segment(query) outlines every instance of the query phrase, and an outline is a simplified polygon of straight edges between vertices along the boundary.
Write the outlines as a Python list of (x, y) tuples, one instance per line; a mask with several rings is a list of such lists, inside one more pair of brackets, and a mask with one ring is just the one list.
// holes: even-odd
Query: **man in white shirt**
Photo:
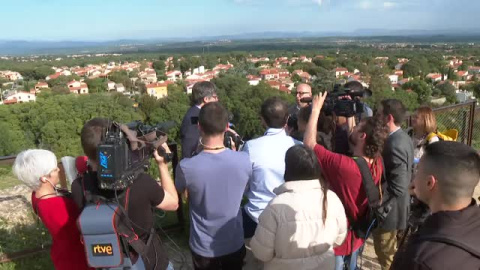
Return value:
[(242, 150), (248, 153), (253, 167), (253, 173), (251, 178), (247, 187), (246, 195), (248, 202), (244, 208), (244, 228), (245, 238), (250, 238), (253, 236), (259, 216), (273, 197), (276, 197), (272, 190), (284, 183), (285, 159), (285, 154), (288, 149), (296, 144), (302, 143), (287, 135), (285, 128), (288, 117), (288, 108), (286, 102), (278, 97), (273, 97), (268, 99), (262, 104), (261, 111), (262, 124), (267, 128), (264, 136), (247, 142)]

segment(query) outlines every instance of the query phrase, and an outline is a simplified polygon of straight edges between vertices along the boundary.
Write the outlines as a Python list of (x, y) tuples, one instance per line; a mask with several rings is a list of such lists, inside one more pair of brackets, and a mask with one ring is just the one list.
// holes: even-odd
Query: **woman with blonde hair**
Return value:
[(429, 144), (439, 141), (439, 139), (435, 133), (437, 131), (437, 127), (435, 115), (433, 111), (430, 107), (426, 106), (422, 106), (417, 109), (412, 117), (412, 129), (409, 133), (412, 138), (414, 146), (414, 154), (415, 164), (420, 159), (424, 152), (425, 147)]
[(56, 187), (59, 182), (59, 170), (56, 157), (50, 150), (31, 149), (21, 152), (17, 157), (13, 166), (13, 171), (19, 180), (33, 190), (31, 199), (33, 210), (40, 218), (52, 237), (51, 258), (56, 270), (77, 270), (88, 269), (86, 258), (83, 245), (80, 240), (80, 234), (76, 225), (76, 221), (80, 213), (73, 199), (69, 198), (68, 193), (63, 192)]

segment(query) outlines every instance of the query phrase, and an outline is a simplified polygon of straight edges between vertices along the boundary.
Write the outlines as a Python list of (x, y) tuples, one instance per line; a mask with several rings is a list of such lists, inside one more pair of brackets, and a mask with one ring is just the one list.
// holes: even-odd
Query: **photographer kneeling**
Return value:
[[(304, 144), (314, 151), (321, 166), (323, 174), (330, 186), (331, 190), (335, 192), (343, 203), (350, 227), (354, 228), (360, 224), (363, 224), (368, 214), (369, 205), (366, 192), (363, 186), (362, 174), (357, 162), (366, 164), (376, 186), (380, 183), (383, 170), (381, 155), (384, 142), (388, 134), (388, 130), (379, 119), (369, 117), (362, 120), (353, 130), (349, 136), (349, 140), (352, 146), (352, 151), (355, 158), (364, 160), (357, 161), (350, 157), (329, 151), (322, 146), (316, 143), (316, 138), (318, 119), (328, 92), (314, 97), (312, 105), (312, 112), (305, 133)], [(341, 246), (334, 249), (336, 257), (336, 269), (344, 269), (345, 264), (349, 270), (356, 269), (356, 262), (359, 250), (365, 240), (352, 230), (349, 230), (345, 241)]]
[(59, 182), (59, 170), (55, 154), (46, 150), (31, 149), (21, 152), (17, 157), (13, 166), (13, 171), (20, 181), (32, 189), (32, 206), (34, 211), (40, 218), (52, 237), (51, 258), (55, 269), (60, 270), (79, 270), (88, 269), (86, 258), (82, 243), (80, 241), (80, 234), (75, 222), (80, 214), (74, 202), (70, 197), (68, 192), (62, 192), (56, 187)]
[[(135, 234), (146, 244), (148, 249), (142, 258), (145, 265), (145, 269), (173, 269), (173, 266), (170, 264), (160, 239), (157, 234), (152, 234), (154, 215), (152, 208), (156, 208), (168, 211), (175, 211), (178, 207), (178, 196), (172, 179), (168, 170), (167, 164), (164, 158), (155, 150), (153, 154), (157, 163), (160, 174), (160, 184), (155, 181), (152, 177), (145, 173), (141, 173), (133, 182), (130, 186), (126, 196), (118, 196), (122, 205), (126, 205), (128, 219), (130, 220)], [(100, 166), (97, 157), (97, 149), (104, 139), (106, 130), (111, 126), (112, 122), (106, 119), (96, 118), (87, 122), (84, 126), (81, 132), (81, 138), (82, 148), (89, 160), (89, 170), (81, 177), (76, 179), (72, 184), (72, 188), (73, 198), (81, 211), (87, 203), (86, 194), (98, 195), (108, 199), (115, 199), (116, 195), (116, 191), (112, 190), (100, 189), (97, 176), (97, 170)], [(167, 145), (163, 144), (162, 146), (166, 153), (170, 152)], [(151, 236), (150, 244), (146, 243)]]

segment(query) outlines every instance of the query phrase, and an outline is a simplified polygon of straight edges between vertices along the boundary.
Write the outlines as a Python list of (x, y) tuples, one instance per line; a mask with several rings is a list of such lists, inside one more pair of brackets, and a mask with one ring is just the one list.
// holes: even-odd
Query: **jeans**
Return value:
[(357, 260), (360, 248), (359, 248), (350, 255), (344, 256), (335, 256), (335, 270), (344, 270), (344, 266), (348, 267), (346, 269), (352, 270), (356, 270), (357, 266)]
[(170, 262), (169, 263), (166, 270), (174, 270), (173, 264)]

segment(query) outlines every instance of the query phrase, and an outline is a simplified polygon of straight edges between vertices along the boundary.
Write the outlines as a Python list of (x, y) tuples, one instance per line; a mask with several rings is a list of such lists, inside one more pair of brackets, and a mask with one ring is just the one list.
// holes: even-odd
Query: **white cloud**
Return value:
[(372, 2), (368, 1), (361, 1), (358, 6), (362, 9), (369, 9), (373, 7)]
[(398, 3), (394, 2), (384, 2), (383, 5), (384, 8), (389, 9), (387, 8), (392, 8), (398, 6)]
[(312, 0), (313, 2), (321, 6), (323, 2), (323, 0)]

